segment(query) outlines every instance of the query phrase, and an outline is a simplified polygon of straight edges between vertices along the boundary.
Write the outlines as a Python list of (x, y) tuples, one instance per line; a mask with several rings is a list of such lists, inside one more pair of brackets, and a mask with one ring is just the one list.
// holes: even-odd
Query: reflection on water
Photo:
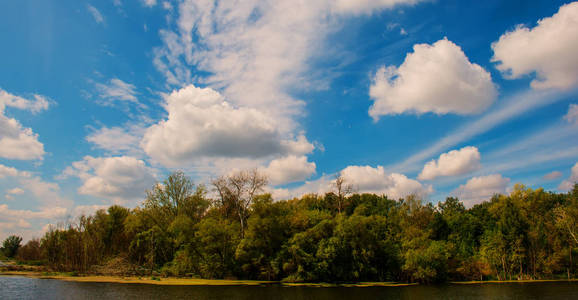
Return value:
[(0, 299), (361, 299), (365, 300), (374, 299), (480, 299), (578, 299), (578, 282), (526, 283), (512, 283), (469, 285), (409, 286), (403, 287), (373, 287), (353, 288), (331, 287), (333, 288), (268, 286), (254, 287), (245, 286), (237, 287), (197, 286), (166, 286), (131, 284), (70, 282), (48, 279), (40, 279), (21, 277), (0, 276)]

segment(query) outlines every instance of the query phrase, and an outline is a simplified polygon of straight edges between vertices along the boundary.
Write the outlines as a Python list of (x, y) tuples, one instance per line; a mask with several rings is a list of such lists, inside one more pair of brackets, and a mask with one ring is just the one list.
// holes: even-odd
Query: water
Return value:
[(474, 299), (578, 299), (578, 282), (514, 283), (463, 285), (451, 284), (432, 286), (379, 287), (346, 288), (342, 287), (321, 288), (317, 287), (250, 286), (233, 286), (229, 287), (209, 286), (165, 286), (137, 284), (71, 282), (49, 279), (41, 279), (21, 277), (0, 276), (0, 299), (157, 299), (335, 299), (360, 299), (364, 300), (377, 299)]

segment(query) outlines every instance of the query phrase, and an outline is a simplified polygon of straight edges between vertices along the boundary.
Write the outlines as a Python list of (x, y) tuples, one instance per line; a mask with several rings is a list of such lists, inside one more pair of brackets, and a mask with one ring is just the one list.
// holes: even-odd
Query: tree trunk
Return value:
[(241, 239), (245, 238), (244, 237), (244, 214), (239, 211), (239, 215), (241, 228)]

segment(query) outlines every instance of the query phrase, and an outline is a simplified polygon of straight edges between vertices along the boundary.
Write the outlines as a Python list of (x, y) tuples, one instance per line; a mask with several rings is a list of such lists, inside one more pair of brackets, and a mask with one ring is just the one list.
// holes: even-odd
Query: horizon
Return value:
[(0, 240), (13, 233), (28, 239), (41, 236), (48, 225), (117, 204), (132, 208), (144, 201), (146, 191), (178, 169), (199, 184), (209, 185), (212, 178), (236, 171), (256, 168), (270, 179), (265, 191), (278, 200), (331, 191), (334, 177), (341, 174), (360, 193), (382, 194), (396, 200), (414, 193), (434, 204), (450, 196), (459, 198), (467, 207), (489, 200), (493, 194), (508, 194), (517, 183), (558, 193), (567, 193), (578, 179), (578, 26), (578, 1), (492, 1), (478, 2), (413, 0), (379, 1), (259, 1), (204, 3), (195, 0), (91, 1), (48, 1), (40, 3), (25, 0), (0, 3), (0, 24), (5, 47), (0, 48), (0, 212)]

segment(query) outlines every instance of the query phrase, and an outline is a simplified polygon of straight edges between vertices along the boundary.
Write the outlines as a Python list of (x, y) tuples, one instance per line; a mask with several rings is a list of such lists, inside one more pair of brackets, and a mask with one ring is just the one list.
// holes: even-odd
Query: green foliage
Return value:
[(197, 230), (195, 234), (195, 242), (199, 253), (198, 262), (198, 270), (200, 275), (205, 278), (223, 278), (227, 276), (231, 276), (236, 270), (235, 257), (235, 252), (240, 240), (240, 224), (230, 220), (218, 216), (204, 218), (197, 226)]
[(18, 249), (21, 247), (22, 237), (14, 235), (11, 235), (3, 241), (2, 246), (2, 251), (5, 256), (9, 258), (14, 258), (17, 253)]
[(184, 215), (195, 221), (199, 221), (209, 204), (205, 197), (206, 192), (203, 186), (195, 186), (191, 180), (185, 176), (183, 172), (179, 171), (172, 174), (161, 184), (155, 184), (151, 190), (147, 192), (147, 197), (143, 204), (144, 208), (143, 210), (154, 223), (161, 228), (166, 229), (178, 215)]
[(405, 263), (402, 268), (412, 282), (422, 282), (426, 283), (435, 282), (444, 282), (447, 278), (447, 272), (449, 252), (448, 245), (445, 241), (436, 241), (424, 239), (412, 240), (413, 245), (403, 254)]
[(516, 186), (510, 195), (497, 195), (482, 203), (467, 209), (457, 198), (449, 198), (435, 206), (412, 196), (397, 200), (373, 194), (355, 194), (347, 196), (347, 191), (322, 195), (306, 195), (299, 199), (274, 202), (269, 194), (255, 194), (264, 181), (255, 173), (244, 173), (232, 179), (221, 178), (215, 183), (218, 199), (208, 199), (204, 187), (195, 185), (178, 171), (170, 176), (162, 184), (153, 186), (142, 206), (132, 209), (114, 206), (90, 216), (81, 216), (76, 223), (49, 229), (41, 240), (32, 240), (20, 248), (21, 239), (11, 236), (3, 243), (3, 254), (25, 261), (45, 261), (54, 271), (87, 273), (114, 268), (122, 269), (122, 274), (131, 274), (153, 278), (158, 275), (212, 278), (237, 278), (248, 279), (321, 282), (395, 281), (434, 283), (450, 280), (515, 279), (532, 279), (574, 277), (577, 269), (576, 258), (578, 254), (578, 185), (567, 194), (558, 194)]
[(290, 213), (287, 203), (283, 202), (273, 203), (270, 195), (267, 194), (255, 199), (252, 216), (249, 218), (248, 227), (244, 237), (240, 242), (236, 250), (235, 256), (241, 267), (243, 273), (248, 274), (253, 279), (257, 279), (270, 280), (278, 276), (282, 267), (279, 265), (279, 261), (275, 259), (277, 254), (281, 249), (284, 242), (290, 237), (290, 230), (288, 214)]

